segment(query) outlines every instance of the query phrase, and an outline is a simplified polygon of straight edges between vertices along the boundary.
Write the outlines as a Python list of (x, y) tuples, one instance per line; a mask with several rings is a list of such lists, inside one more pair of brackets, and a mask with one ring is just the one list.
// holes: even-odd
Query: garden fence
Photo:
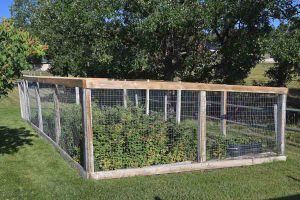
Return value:
[(133, 80), (123, 80), (83, 78), (47, 77), (24, 76), (22, 80), (18, 82), (22, 118), (29, 122), (39, 133), (56, 147), (65, 159), (71, 163), (83, 176), (98, 179), (125, 177), (129, 176), (158, 174), (249, 165), (286, 159), (285, 154), (286, 88), (279, 88), (248, 86), (239, 86), (195, 83)]

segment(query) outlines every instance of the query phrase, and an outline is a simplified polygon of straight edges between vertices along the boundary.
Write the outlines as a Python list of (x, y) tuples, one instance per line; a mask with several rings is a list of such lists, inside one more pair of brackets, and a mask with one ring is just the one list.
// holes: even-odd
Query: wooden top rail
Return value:
[(153, 81), (149, 81), (143, 80), (144, 81), (122, 80), (118, 80), (103, 78), (85, 78), (63, 77), (41, 76), (23, 76), (24, 79), (30, 81), (43, 83), (64, 85), (68, 87), (76, 87), (96, 89), (140, 89), (163, 90), (191, 90), (214, 91), (218, 91), (241, 92), (260, 93), (283, 94), (288, 94), (288, 89), (283, 87), (272, 87), (250, 86), (233, 85), (215, 84), (196, 83), (182, 82)]

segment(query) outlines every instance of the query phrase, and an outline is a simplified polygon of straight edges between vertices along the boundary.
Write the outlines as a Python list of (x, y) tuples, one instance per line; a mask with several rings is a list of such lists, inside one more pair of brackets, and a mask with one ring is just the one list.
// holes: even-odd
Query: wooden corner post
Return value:
[(206, 160), (206, 91), (201, 91), (199, 92), (198, 101), (198, 124), (198, 137), (197, 158), (198, 162), (205, 162)]
[(226, 91), (222, 91), (221, 94), (221, 134), (225, 136), (226, 136), (226, 122), (227, 106), (227, 93)]
[(61, 131), (60, 115), (60, 111), (59, 98), (58, 99), (59, 95), (58, 87), (59, 86), (55, 85), (54, 94), (53, 92), (54, 107), (54, 111), (55, 127), (55, 135), (56, 143), (58, 144), (60, 143)]
[(277, 124), (277, 142), (279, 150), (281, 155), (285, 155), (285, 135), (286, 117), (286, 103), (287, 95), (285, 94), (281, 94), (278, 98), (278, 109), (277, 113), (278, 117)]
[(19, 95), (20, 109), (22, 119), (26, 118), (24, 116), (24, 94), (22, 86), (22, 82), (18, 82), (18, 89)]
[(82, 95), (83, 99), (82, 103), (83, 121), (84, 141), (84, 166), (87, 174), (87, 178), (90, 178), (94, 172), (94, 164), (93, 145), (93, 139), (92, 120), (92, 115), (91, 96), (91, 89), (84, 89), (86, 88), (82, 89), (83, 94)]
[(30, 103), (28, 93), (28, 81), (24, 80), (22, 82), (23, 93), (23, 97), (24, 103), (23, 102), (24, 107), (24, 111), (23, 109), (24, 113), (23, 113), (24, 115), (24, 119), (28, 121), (30, 121), (31, 116), (30, 115)]

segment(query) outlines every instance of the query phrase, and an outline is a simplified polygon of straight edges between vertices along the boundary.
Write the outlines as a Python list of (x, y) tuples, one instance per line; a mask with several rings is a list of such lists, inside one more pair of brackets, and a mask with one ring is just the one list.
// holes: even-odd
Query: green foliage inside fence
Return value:
[[(126, 168), (131, 168), (187, 161), (196, 161), (197, 157), (197, 120), (185, 120), (178, 124), (173, 119), (163, 120), (163, 114), (158, 112), (153, 112), (148, 115), (145, 114), (144, 108), (129, 107), (125, 108), (122, 106), (108, 107), (100, 108), (97, 104), (93, 104), (92, 108), (93, 118), (93, 137), (95, 170), (110, 170)], [(61, 122), (61, 135), (59, 145), (76, 161), (83, 164), (83, 147), (84, 143), (81, 118), (82, 119), (81, 109), (79, 105), (61, 104), (60, 108)], [(249, 136), (243, 134), (227, 136), (222, 136), (218, 131), (217, 124), (206, 127), (211, 130), (207, 132), (207, 160), (214, 159), (224, 159), (229, 157), (228, 148), (229, 144), (253, 144), (262, 143), (262, 139), (257, 136)], [(53, 122), (54, 114), (52, 110), (43, 111), (44, 131), (55, 141), (55, 135), (50, 133), (54, 131), (54, 126)]]

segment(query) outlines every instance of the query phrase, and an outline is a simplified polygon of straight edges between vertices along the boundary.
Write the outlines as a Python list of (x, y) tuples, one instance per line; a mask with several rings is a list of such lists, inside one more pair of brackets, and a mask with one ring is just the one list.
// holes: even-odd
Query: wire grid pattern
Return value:
[[(188, 116), (185, 117), (186, 121), (179, 124), (175, 121), (176, 113), (176, 105), (177, 91), (153, 90), (149, 90), (149, 112), (147, 115), (146, 90), (128, 90), (120, 92), (111, 90), (112, 91), (104, 93), (101, 89), (92, 89), (92, 103), (94, 146), (94, 158), (95, 170), (99, 171), (138, 167), (196, 160), (197, 144), (197, 120), (194, 120), (195, 113), (190, 114), (190, 121), (188, 121)], [(183, 95), (181, 100), (186, 99), (185, 107), (189, 106), (191, 102), (190, 97)], [(119, 102), (118, 104), (113, 104), (104, 100), (112, 100), (112, 102)], [(127, 101), (127, 103), (120, 103), (121, 99)], [(136, 100), (141, 100), (141, 103), (136, 104)], [(192, 96), (188, 91), (186, 94)], [(111, 96), (102, 96), (105, 95), (111, 94)], [(194, 99), (196, 103), (198, 99)]]
[[(41, 131), (42, 131), (61, 147), (66, 153), (83, 166), (83, 141), (82, 114), (81, 101), (76, 102), (76, 92), (75, 88), (70, 88), (60, 85), (47, 84), (43, 83), (29, 82), (28, 85), (28, 91), (29, 103), (31, 112), (30, 121), (37, 127), (42, 128), (39, 127), (38, 108), (38, 93), (40, 99), (42, 118), (42, 122), (43, 126)], [(58, 101), (58, 106), (59, 110), (55, 110), (55, 104), (54, 99), (56, 94)], [(57, 113), (59, 118), (60, 126), (55, 122)], [(56, 133), (59, 128), (60, 133)]]
[[(92, 89), (92, 106), (94, 163), (95, 171), (102, 171), (165, 164), (197, 161), (199, 144), (200, 117), (200, 97), (201, 91), (177, 90), (152, 90)], [(276, 94), (229, 92), (213, 91), (206, 91), (204, 100), (206, 104), (205, 114), (206, 118), (206, 160), (219, 159), (239, 159), (250, 157), (273, 156), (279, 152), (277, 141), (277, 116), (280, 111), (278, 101), (280, 96)], [(52, 140), (57, 142), (74, 160), (83, 165), (83, 149), (84, 137), (82, 123), (82, 91), (60, 85), (28, 82), (28, 92), (31, 122), (38, 127), (39, 126), (37, 93), (40, 97), (43, 123), (43, 130)], [(57, 125), (55, 119), (56, 114), (55, 98), (57, 94), (59, 104), (60, 128), (61, 132), (58, 139), (56, 132)]]
[[(29, 115), (31, 123), (38, 127), (39, 126), (38, 117), (38, 111), (36, 95), (36, 83), (34, 82), (29, 82), (28, 80), (28, 87), (27, 91), (29, 104), (26, 106), (29, 106), (30, 116)], [(26, 91), (25, 92), (26, 94)]]
[[(220, 93), (206, 92), (208, 93), (207, 118), (210, 118), (211, 124), (207, 129), (208, 136), (207, 137), (207, 151), (208, 159), (220, 159), (240, 157), (242, 156), (246, 157), (275, 155), (278, 151), (276, 143), (276, 134), (275, 117), (277, 117), (277, 112), (279, 112), (277, 104), (278, 100), (278, 95), (272, 94), (245, 93), (231, 92), (227, 92), (227, 107), (225, 116), (221, 116), (220, 112), (221, 108)], [(221, 120), (226, 120), (225, 131), (221, 131)]]
[[(71, 88), (60, 85), (57, 86), (58, 94), (60, 117), (61, 133), (59, 145), (69, 154), (72, 158), (83, 166), (83, 158), (84, 138), (82, 122), (82, 107), (81, 105), (82, 101), (77, 97), (80, 101), (76, 102), (76, 92), (75, 88)], [(77, 95), (82, 96), (82, 91), (81, 89)]]
[(55, 126), (55, 121), (54, 114), (55, 112), (54, 107), (54, 103), (53, 98), (55, 86), (50, 84), (40, 83), (39, 84), (39, 93), (40, 97), (42, 114), (43, 124), (43, 132), (47, 134), (53, 141), (56, 141)]

